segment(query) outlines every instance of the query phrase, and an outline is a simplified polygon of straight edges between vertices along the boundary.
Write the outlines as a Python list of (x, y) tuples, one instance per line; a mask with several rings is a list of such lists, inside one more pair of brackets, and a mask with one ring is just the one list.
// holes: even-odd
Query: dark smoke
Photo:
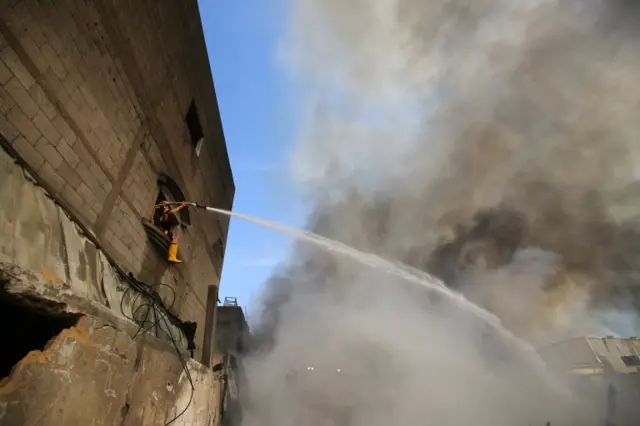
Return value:
[[(492, 209), (478, 212), (469, 226), (459, 226), (453, 240), (442, 244), (434, 250), (425, 266), (454, 285), (458, 280), (457, 274), (482, 262), (489, 268), (499, 268), (511, 263), (518, 250), (525, 247), (538, 247), (556, 254), (561, 259), (559, 266), (566, 275), (576, 274), (590, 276), (590, 282), (577, 281), (591, 292), (590, 306), (594, 308), (610, 308), (622, 301), (629, 301), (635, 310), (640, 309), (640, 288), (637, 284), (640, 270), (640, 228), (637, 220), (613, 222), (607, 213), (607, 206), (603, 195), (593, 190), (578, 191), (567, 204), (567, 195), (550, 185), (537, 183), (524, 186), (530, 206), (519, 204), (507, 204)], [(545, 290), (552, 290), (567, 283), (560, 279), (546, 284)], [(579, 208), (578, 212), (572, 211), (572, 207)]]
[[(557, 255), (557, 273), (540, 289), (558, 299), (544, 302), (562, 309), (563, 300), (579, 292), (588, 309), (636, 311), (640, 305), (636, 282), (640, 267), (636, 203), (640, 200), (635, 161), (639, 88), (635, 76), (640, 71), (638, 2), (619, 0), (527, 1), (485, 0), (377, 1), (367, 6), (358, 2), (300, 0), (293, 5), (296, 63), (306, 74), (311, 87), (326, 89), (313, 92), (312, 101), (322, 107), (311, 115), (309, 136), (301, 143), (297, 159), (306, 182), (319, 197), (317, 220), (310, 225), (315, 232), (411, 264), (441, 277), (447, 284), (464, 292), (473, 285), (479, 268), (493, 270), (506, 267), (520, 249), (537, 248)], [(322, 285), (317, 276), (331, 275), (336, 260), (314, 252), (291, 261), (296, 265), (276, 276), (267, 287), (265, 310), (270, 317), (289, 292)], [(501, 311), (485, 300), (484, 304), (497, 313)]]
[[(582, 334), (634, 334), (638, 327), (640, 261), (639, 174), (640, 94), (640, 9), (636, 1), (608, 0), (293, 0), (287, 57), (307, 96), (308, 115), (294, 158), (294, 174), (316, 207), (308, 227), (319, 234), (427, 271), (497, 315), (507, 328), (535, 344)], [(428, 414), (435, 424), (524, 425), (548, 397), (562, 406), (556, 414), (574, 416), (570, 403), (555, 397), (545, 376), (541, 389), (514, 372), (494, 372), (489, 361), (504, 351), (483, 337), (485, 332), (461, 310), (421, 289), (301, 244), (266, 286), (263, 313), (256, 327), (255, 387), (264, 391), (292, 366), (309, 361), (334, 368), (355, 355), (338, 350), (351, 340), (370, 342), (360, 353), (391, 360), (394, 381), (378, 371), (372, 376), (392, 383), (399, 394), (381, 395), (359, 385), (357, 394), (370, 397), (367, 412), (350, 424), (413, 424)], [(293, 410), (290, 400), (265, 395), (254, 399), (263, 413), (270, 405)], [(296, 424), (292, 417), (273, 416), (273, 424)], [(460, 402), (472, 415), (454, 409)]]

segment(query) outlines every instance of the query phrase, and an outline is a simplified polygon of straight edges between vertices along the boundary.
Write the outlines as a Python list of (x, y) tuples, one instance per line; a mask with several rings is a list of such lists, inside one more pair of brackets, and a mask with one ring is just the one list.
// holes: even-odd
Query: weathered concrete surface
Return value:
[(33, 273), (5, 264), (0, 266), (0, 280), (4, 291), (23, 304), (50, 302), (57, 302), (56, 309), (71, 313), (84, 313), (74, 327), (64, 330), (47, 344), (44, 350), (31, 352), (15, 366), (10, 376), (0, 382), (0, 425), (120, 425), (124, 426), (151, 425), (163, 425), (188, 408), (173, 424), (178, 425), (215, 425), (219, 394), (217, 379), (211, 371), (182, 354), (194, 385), (193, 393), (181, 360), (174, 348), (148, 334), (136, 334), (139, 328), (98, 303), (86, 300), (60, 288), (63, 283), (53, 282), (40, 274)]
[(247, 321), (242, 307), (238, 306), (219, 306), (216, 315), (216, 351), (220, 353), (229, 353), (235, 355), (240, 355), (246, 350), (250, 337), (250, 333)]
[[(181, 414), (172, 425), (216, 425), (220, 419), (219, 373), (214, 373), (183, 354), (195, 388), (193, 394), (181, 361), (172, 345), (165, 336), (169, 332), (175, 339), (183, 352), (187, 345), (182, 333), (175, 327), (162, 320), (148, 333), (139, 333), (138, 326), (125, 318), (131, 318), (138, 307), (147, 301), (128, 288), (100, 250), (90, 241), (60, 207), (4, 151), (0, 150), (0, 282), (5, 292), (25, 304), (44, 301), (61, 304), (65, 311), (84, 315), (78, 324), (52, 340), (45, 350), (30, 352), (14, 369), (10, 377), (0, 383), (0, 425), (40, 424), (45, 425), (162, 425)], [(163, 337), (163, 342), (152, 335)]]
[[(148, 303), (147, 299), (132, 291), (126, 292), (129, 287), (121, 279), (102, 252), (88, 239), (84, 236), (81, 230), (53, 200), (25, 172), (5, 151), (0, 149), (0, 262), (16, 265), (26, 270), (38, 272), (51, 283), (57, 283), (59, 291), (109, 307), (117, 314), (132, 318), (133, 314), (140, 305)], [(186, 343), (181, 332), (171, 325), (172, 333), (185, 349)], [(165, 322), (159, 322), (155, 327), (154, 334), (162, 336), (161, 328), (166, 328)], [(168, 305), (172, 303), (173, 295), (161, 293)]]
[[(197, 8), (197, 0), (169, 0), (156, 4), (124, 0), (50, 1), (0, 0), (0, 142), (8, 152), (0, 152), (0, 282), (16, 301), (43, 309), (53, 309), (43, 301), (60, 303), (66, 311), (82, 314), (83, 320), (51, 341), (44, 351), (28, 354), (0, 386), (0, 425), (40, 424), (61, 425), (162, 425), (181, 412), (191, 398), (191, 387), (176, 351), (164, 336), (182, 337), (178, 330), (162, 321), (149, 332), (136, 335), (137, 326), (126, 319), (148, 302), (128, 289), (107, 259), (112, 259), (127, 272), (148, 283), (169, 285), (173, 291), (158, 291), (169, 306), (176, 292), (174, 311), (182, 320), (198, 322), (195, 357), (200, 360), (206, 311), (205, 302), (208, 285), (218, 285), (229, 219), (194, 212), (190, 225), (180, 231), (180, 266), (171, 266), (149, 246), (140, 218), (148, 216), (158, 195), (157, 178), (166, 174), (176, 181), (187, 199), (227, 208), (232, 206), (234, 187)], [(217, 376), (190, 360), (187, 364), (196, 389), (188, 409), (173, 425), (206, 425), (219, 423), (218, 404), (223, 399), (217, 389)], [(197, 154), (184, 118), (192, 102), (196, 103), (204, 133), (204, 144)], [(81, 229), (93, 234), (105, 252), (98, 249)], [(31, 176), (15, 164), (11, 154), (27, 165)], [(177, 345), (185, 348), (184, 338)]]
[[(618, 338), (609, 336), (601, 338), (591, 337), (579, 337), (565, 340), (537, 349), (542, 358), (553, 371), (563, 376), (569, 382), (573, 384), (579, 392), (592, 398), (594, 410), (594, 424), (605, 424), (604, 419), (608, 416), (610, 421), (617, 426), (634, 426), (640, 424), (640, 407), (637, 402), (640, 391), (640, 341), (636, 338)], [(612, 412), (606, 413), (611, 390), (615, 395), (615, 402), (612, 406)]]
[(231, 425), (241, 424), (242, 420), (241, 402), (247, 386), (247, 382), (241, 358), (247, 349), (251, 337), (248, 324), (242, 308), (238, 306), (219, 306), (216, 315), (216, 330), (215, 349), (212, 359), (212, 364), (222, 368), (223, 379), (220, 386), (223, 397), (221, 404), (221, 411), (226, 424)]
[[(190, 225), (179, 231), (181, 265), (172, 266), (150, 246), (140, 217), (148, 218), (159, 193), (157, 179), (162, 175), (171, 176), (187, 199), (231, 209), (234, 187), (196, 0), (169, 0), (158, 2), (119, 0), (62, 0), (58, 1), (0, 0), (0, 142), (11, 147), (33, 172), (33, 176), (55, 196), (74, 219), (95, 234), (109, 256), (125, 269), (146, 282), (170, 284), (176, 291), (176, 312), (184, 320), (197, 322), (197, 347), (203, 346), (207, 286), (219, 284), (229, 219), (194, 211)], [(12, 251), (35, 262), (39, 254), (32, 249), (35, 243), (49, 244), (48, 249), (57, 250), (38, 229), (25, 222), (16, 233), (16, 245)], [(185, 119), (192, 102), (196, 105), (204, 136), (198, 155)], [(48, 265), (46, 270), (59, 279), (66, 279), (60, 265)], [(22, 232), (30, 234), (30, 244), (17, 242)], [(20, 213), (39, 204), (33, 200), (20, 208)], [(70, 262), (82, 262), (82, 257), (70, 251)], [(93, 272), (89, 259), (79, 274)], [(73, 275), (66, 280), (74, 286)], [(49, 226), (47, 233), (59, 231)]]

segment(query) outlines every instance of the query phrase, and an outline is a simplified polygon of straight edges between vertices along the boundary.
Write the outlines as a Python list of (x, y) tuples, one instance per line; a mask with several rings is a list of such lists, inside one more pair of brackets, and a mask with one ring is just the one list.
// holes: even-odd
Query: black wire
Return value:
[[(175, 290), (170, 286), (166, 284), (160, 284), (153, 288), (149, 285), (135, 279), (129, 274), (126, 281), (129, 285), (123, 294), (120, 303), (121, 312), (124, 317), (140, 326), (132, 338), (135, 339), (139, 334), (149, 332), (151, 329), (160, 330), (167, 335), (175, 350), (191, 387), (189, 400), (185, 408), (173, 418), (164, 425), (167, 426), (173, 423), (185, 413), (192, 403), (195, 391), (193, 380), (182, 352), (179, 347), (173, 335), (167, 318), (173, 323), (181, 321), (171, 313), (176, 297)], [(124, 306), (124, 301), (126, 297), (131, 291), (135, 291), (135, 295), (131, 300), (131, 307), (135, 306), (139, 298), (144, 296), (146, 301), (138, 305), (132, 312), (130, 317), (125, 311)], [(170, 289), (173, 295), (170, 305), (166, 306), (156, 289), (166, 287)], [(147, 310), (144, 319), (137, 318), (140, 310), (144, 308)], [(154, 314), (155, 321), (148, 320), (151, 310)], [(161, 320), (164, 323), (166, 330), (162, 327), (157, 327)], [(146, 324), (151, 324), (148, 328)]]
[[(170, 312), (175, 303), (176, 295), (175, 291), (170, 285), (164, 284), (160, 284), (155, 287), (166, 287), (171, 290), (173, 297), (169, 307), (165, 305), (157, 291), (149, 285), (135, 279), (130, 274), (122, 277), (129, 285), (123, 293), (120, 303), (121, 314), (127, 319), (140, 325), (133, 337), (134, 340), (140, 332), (145, 333), (153, 328), (158, 329), (165, 333), (168, 337), (174, 348), (191, 387), (189, 401), (182, 411), (163, 426), (168, 426), (184, 415), (192, 403), (195, 391), (193, 380), (182, 352), (179, 348), (175, 338), (171, 332), (171, 328), (167, 320), (180, 321), (177, 317)], [(141, 296), (145, 296), (149, 302), (142, 303), (133, 310), (131, 316), (127, 315), (124, 308), (124, 301), (128, 293), (133, 290), (137, 292), (131, 301), (131, 306), (135, 306), (136, 302)], [(143, 308), (148, 308), (144, 320), (136, 319), (137, 313)], [(7, 271), (2, 271), (1, 275), (9, 276), (15, 279), (20, 279), (19, 277)], [(153, 322), (148, 320), (149, 313), (152, 309), (157, 319)], [(160, 321), (164, 322), (166, 330), (161, 327), (156, 327)], [(145, 325), (150, 323), (151, 327), (145, 328)]]
[(180, 417), (187, 411), (191, 404), (194, 396), (195, 391), (195, 387), (189, 370), (185, 360), (180, 351), (175, 340), (167, 323), (166, 317), (163, 315), (162, 319), (166, 326), (167, 330), (166, 334), (168, 334), (172, 343), (178, 354), (179, 359), (183, 367), (184, 372), (187, 377), (191, 387), (190, 397), (188, 402), (184, 409), (171, 420), (164, 425), (168, 426)]

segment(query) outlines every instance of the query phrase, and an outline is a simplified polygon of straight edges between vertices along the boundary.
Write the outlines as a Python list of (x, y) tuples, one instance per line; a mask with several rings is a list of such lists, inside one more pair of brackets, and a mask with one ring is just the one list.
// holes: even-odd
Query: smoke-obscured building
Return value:
[(219, 424), (221, 374), (213, 370), (215, 310), (229, 219), (183, 208), (172, 231), (178, 236), (180, 265), (166, 261), (170, 240), (159, 230), (154, 208), (158, 202), (186, 200), (231, 209), (234, 187), (196, 0), (138, 1), (106, 0), (0, 0), (0, 288), (0, 316), (5, 330), (0, 357), (0, 424), (83, 425)]
[(247, 389), (247, 380), (242, 362), (242, 356), (246, 354), (250, 338), (250, 332), (243, 308), (239, 306), (235, 297), (226, 297), (223, 304), (216, 310), (216, 337), (212, 363), (214, 371), (220, 372), (222, 381), (220, 395), (220, 413), (225, 426), (236, 426), (242, 424), (242, 416), (241, 401), (244, 393)]
[(626, 339), (610, 337), (599, 338), (593, 337), (581, 337), (563, 341), (541, 348), (539, 353), (552, 371), (559, 374), (571, 383), (577, 394), (586, 397), (598, 413), (593, 420), (593, 425), (606, 425), (627, 426), (638, 425), (640, 417), (640, 355), (640, 340), (636, 338)]

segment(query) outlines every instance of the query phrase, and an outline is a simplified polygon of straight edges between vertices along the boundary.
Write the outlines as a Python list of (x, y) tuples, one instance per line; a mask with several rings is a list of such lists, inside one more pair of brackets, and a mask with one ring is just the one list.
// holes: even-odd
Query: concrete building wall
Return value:
[(539, 349), (539, 353), (550, 369), (571, 386), (576, 395), (588, 402), (590, 413), (590, 423), (582, 423), (596, 426), (610, 424), (621, 426), (630, 426), (638, 424), (640, 417), (640, 409), (637, 403), (640, 392), (640, 341), (636, 338), (627, 339), (610, 337), (579, 337), (558, 342)]
[(247, 321), (242, 307), (235, 305), (225, 305), (217, 307), (216, 322), (216, 351), (225, 354), (241, 355), (246, 351), (249, 344), (250, 333)]
[[(0, 425), (42, 424), (47, 425), (164, 425), (178, 415), (174, 425), (220, 425), (222, 392), (222, 372), (214, 372), (188, 357), (186, 341), (179, 328), (162, 314), (148, 309), (152, 301), (127, 283), (102, 252), (36, 182), (4, 150), (0, 150), (0, 320), (9, 331), (3, 335), (3, 349), (0, 356)], [(39, 336), (41, 329), (50, 327), (62, 317), (71, 318), (49, 335)], [(160, 296), (170, 305), (173, 297), (160, 289)], [(37, 321), (27, 319), (34, 313), (39, 317)], [(5, 376), (7, 367), (11, 367), (9, 375)]]
[[(102, 305), (111, 309), (113, 314), (132, 319), (140, 306), (149, 303), (146, 297), (138, 297), (138, 293), (126, 283), (105, 255), (49, 196), (4, 150), (0, 149), (0, 242), (0, 265), (15, 267), (41, 275), (50, 282), (58, 284), (58, 288), (63, 294), (67, 292), (88, 302)], [(160, 295), (169, 307), (175, 303), (170, 290), (160, 288)], [(182, 348), (186, 349), (186, 341), (178, 329), (172, 327), (171, 331)], [(162, 335), (161, 331), (147, 325), (154, 335)]]
[[(208, 285), (218, 283), (222, 265), (222, 255), (228, 229), (228, 219), (192, 211), (191, 225), (180, 232), (180, 255), (185, 263), (174, 267), (168, 265), (164, 255), (151, 247), (140, 218), (149, 216), (158, 193), (156, 181), (160, 174), (165, 174), (177, 182), (186, 199), (229, 209), (232, 204), (234, 187), (198, 12), (196, 0), (141, 1), (107, 0), (0, 0), (0, 135), (20, 156), (72, 216), (93, 232), (111, 257), (142, 281), (171, 284), (177, 293), (175, 312), (184, 319), (198, 322), (197, 343), (201, 348)], [(185, 119), (192, 101), (196, 105), (204, 136), (203, 146), (197, 156)]]
[(23, 308), (41, 312), (48, 309), (50, 315), (76, 315), (68, 326), (53, 338), (40, 350), (32, 350), (13, 367), (11, 377), (0, 380), (0, 424), (13, 426), (33, 424), (57, 426), (62, 425), (99, 425), (144, 426), (172, 424), (178, 426), (215, 426), (220, 424), (220, 386), (219, 373), (215, 373), (188, 357), (178, 356), (174, 349), (150, 334), (140, 335), (137, 326), (98, 304), (78, 296), (71, 292), (60, 293), (57, 287), (62, 283), (52, 282), (42, 274), (34, 274), (2, 265), (0, 276), (3, 282), (4, 298), (11, 294)]
[(561, 341), (541, 348), (537, 351), (545, 362), (550, 368), (564, 370), (568, 368), (587, 369), (599, 368), (601, 366), (586, 338), (581, 337)]
[[(12, 342), (28, 348), (23, 357), (11, 362), (14, 351), (0, 351), (1, 367), (13, 367), (0, 378), (0, 424), (162, 425), (182, 413), (175, 425), (216, 425), (221, 422), (222, 374), (201, 365), (205, 320), (215, 303), (207, 300), (208, 286), (219, 284), (229, 220), (194, 210), (179, 232), (181, 265), (171, 266), (165, 254), (151, 243), (147, 221), (160, 191), (159, 178), (175, 183), (181, 199), (231, 209), (235, 191), (197, 7), (197, 0), (137, 1), (111, 0), (0, 0), (0, 271), (0, 316), (16, 323)], [(31, 336), (71, 314), (74, 322), (31, 348)], [(194, 104), (204, 140), (197, 150), (186, 117)], [(191, 360), (182, 326), (189, 321), (197, 322), (195, 354)], [(173, 320), (159, 310), (150, 289), (168, 306)], [(132, 284), (139, 281), (150, 284), (143, 292)], [(33, 312), (45, 319), (30, 320)]]

